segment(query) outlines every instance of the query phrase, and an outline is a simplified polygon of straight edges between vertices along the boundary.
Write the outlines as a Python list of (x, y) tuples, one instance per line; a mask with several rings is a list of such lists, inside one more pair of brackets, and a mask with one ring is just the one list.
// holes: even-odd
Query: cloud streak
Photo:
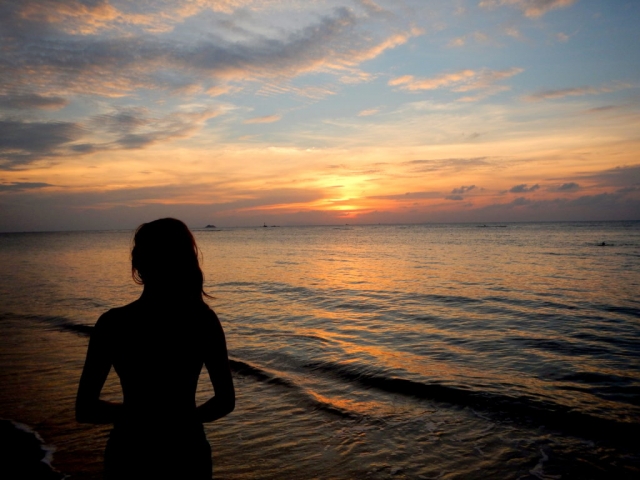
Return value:
[(262, 124), (273, 123), (278, 121), (281, 120), (282, 116), (280, 115), (266, 115), (268, 116), (263, 116), (251, 118), (244, 121), (245, 124)]
[[(522, 72), (523, 68), (513, 67), (505, 70), (492, 70), (488, 69), (476, 70), (466, 69), (455, 72), (442, 74), (434, 77), (426, 78), (417, 78), (411, 75), (400, 76), (390, 80), (387, 84), (407, 91), (414, 92), (446, 88), (453, 92), (483, 91), (485, 95), (493, 94), (510, 88), (503, 85), (497, 85), (497, 83)], [(476, 100), (483, 97), (466, 97), (462, 100)]]
[(46, 96), (35, 94), (16, 94), (14, 95), (7, 94), (3, 95), (0, 95), (0, 108), (19, 110), (37, 109), (50, 110), (58, 110), (68, 105), (68, 100), (58, 96)]
[(558, 89), (544, 89), (524, 97), (525, 100), (530, 101), (552, 100), (572, 96), (577, 96), (594, 95), (604, 93), (608, 93), (632, 87), (630, 84), (620, 82), (616, 82), (610, 85), (598, 87), (589, 86), (573, 87)]
[(54, 158), (64, 154), (67, 146), (82, 136), (83, 130), (78, 124), (71, 122), (29, 122), (6, 120), (0, 120), (0, 169), (7, 170), (23, 167), (42, 158)]
[(476, 188), (476, 186), (475, 185), (472, 185), (468, 186), (462, 186), (459, 188), (455, 188), (450, 192), (453, 194), (457, 194), (459, 195), (464, 194)]
[(9, 183), (0, 183), (0, 192), (15, 192), (27, 190), (35, 190), (53, 186), (55, 186), (51, 184), (42, 182), (13, 182)]
[(513, 187), (509, 190), (512, 193), (521, 193), (532, 192), (537, 190), (541, 187), (537, 184), (533, 185), (529, 187), (527, 184), (521, 184)]
[(513, 6), (521, 10), (526, 17), (533, 18), (538, 18), (551, 10), (568, 7), (574, 4), (578, 0), (483, 0), (479, 2), (480, 7), (491, 8), (495, 8), (499, 6)]

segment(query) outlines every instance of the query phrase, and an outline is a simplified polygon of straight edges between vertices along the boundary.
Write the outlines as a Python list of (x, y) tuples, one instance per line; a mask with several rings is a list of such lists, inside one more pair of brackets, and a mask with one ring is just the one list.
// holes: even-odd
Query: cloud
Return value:
[(4, 95), (0, 95), (0, 108), (14, 109), (19, 110), (34, 109), (39, 109), (56, 110), (64, 107), (68, 105), (68, 100), (64, 98), (56, 96), (44, 96), (36, 94), (20, 94), (12, 95), (6, 94)]
[[(122, 149), (138, 149), (154, 144), (192, 135), (209, 119), (222, 113), (221, 109), (209, 108), (190, 112), (178, 111), (154, 117), (144, 108), (123, 108), (109, 113), (97, 115), (88, 120), (85, 125), (69, 122), (35, 122), (16, 120), (0, 120), (0, 169), (9, 170), (24, 167), (39, 160), (59, 158), (102, 151)], [(88, 136), (99, 138), (100, 141), (86, 141)], [(86, 140), (81, 143), (73, 143), (81, 140)]]
[(582, 87), (576, 87), (560, 89), (553, 89), (543, 90), (525, 97), (526, 100), (532, 101), (536, 101), (554, 99), (570, 96), (576, 96), (589, 95), (601, 93), (601, 90), (593, 87), (586, 86)]
[(455, 188), (450, 192), (453, 194), (464, 194), (474, 189), (475, 187), (475, 185), (470, 185), (472, 186), (462, 186), (459, 188)]
[(215, 85), (207, 89), (206, 93), (213, 97), (224, 95), (230, 93), (235, 93), (239, 91), (239, 88), (235, 88), (229, 85)]
[(406, 200), (425, 199), (433, 199), (440, 198), (442, 194), (440, 192), (432, 191), (421, 191), (419, 192), (408, 192), (404, 194), (383, 195), (375, 196), (371, 196), (367, 197), (368, 199), (391, 200), (402, 201)]
[(351, 69), (347, 74), (343, 75), (339, 78), (340, 83), (348, 85), (354, 85), (369, 82), (376, 78), (376, 75), (356, 69)]
[(525, 100), (530, 101), (550, 100), (570, 96), (594, 95), (604, 93), (608, 93), (633, 87), (632, 85), (624, 82), (613, 82), (608, 85), (598, 87), (588, 86), (574, 87), (559, 89), (550, 89), (542, 90), (524, 97)]
[(336, 94), (336, 90), (327, 85), (309, 85), (301, 87), (292, 85), (290, 81), (284, 82), (280, 81), (270, 82), (265, 82), (255, 94), (259, 96), (270, 96), (286, 94), (292, 94), (312, 100), (318, 100)]
[(529, 188), (527, 184), (521, 184), (513, 187), (508, 191), (514, 193), (519, 193), (532, 192), (537, 190), (541, 187), (537, 184), (533, 185)]
[(636, 192), (640, 192), (640, 186), (630, 186), (632, 187), (628, 187), (622, 188), (617, 190), (616, 193), (623, 194), (623, 195), (626, 194)]
[(526, 17), (533, 18), (537, 18), (554, 9), (569, 7), (577, 1), (575, 0), (483, 0), (479, 2), (479, 6), (487, 8), (493, 8), (505, 5), (518, 7), (523, 12)]
[(28, 190), (39, 189), (49, 187), (54, 185), (48, 183), (38, 182), (12, 182), (8, 183), (0, 183), (0, 192), (11, 192)]
[(70, 150), (77, 153), (82, 154), (86, 154), (93, 153), (100, 150), (100, 146), (95, 144), (87, 143), (81, 144), (74, 144), (69, 146)]
[(580, 174), (580, 177), (588, 181), (595, 182), (600, 186), (605, 186), (624, 187), (640, 185), (640, 164), (635, 165), (621, 166), (597, 172), (591, 172)]
[(574, 191), (579, 189), (580, 188), (579, 184), (578, 184), (574, 182), (569, 182), (571, 183), (565, 183), (559, 186), (556, 190), (559, 191)]
[(388, 14), (388, 12), (381, 7), (372, 0), (357, 0), (360, 5), (370, 14), (373, 15)]
[[(499, 214), (505, 216), (493, 217), (497, 219), (511, 218), (515, 222), (524, 218), (532, 220), (567, 219), (567, 218), (591, 220), (602, 219), (611, 220), (616, 219), (637, 219), (637, 213), (640, 209), (640, 200), (629, 195), (630, 191), (625, 188), (613, 193), (606, 192), (594, 195), (586, 195), (575, 198), (560, 197), (553, 199), (537, 200), (533, 201), (524, 197), (519, 197), (508, 203), (491, 204), (480, 208), (474, 212), (474, 216)], [(517, 216), (511, 216), (509, 212), (517, 213)]]
[[(158, 117), (152, 117), (146, 108), (120, 108), (110, 113), (94, 116), (90, 122), (94, 129), (112, 136), (100, 146), (92, 145), (93, 150), (98, 149), (112, 149), (116, 148), (135, 149), (142, 148), (157, 143), (190, 136), (198, 130), (206, 121), (223, 113), (222, 109), (207, 108), (189, 112), (178, 111), (169, 113)], [(86, 151), (92, 148), (85, 144), (79, 147), (80, 151)]]
[(405, 75), (392, 79), (387, 83), (391, 86), (396, 86), (403, 90), (410, 91), (419, 91), (446, 88), (453, 92), (483, 91), (483, 95), (474, 97), (467, 97), (462, 99), (468, 101), (475, 100), (500, 91), (507, 90), (509, 87), (498, 85), (496, 83), (522, 72), (522, 68), (513, 67), (505, 70), (492, 70), (488, 69), (474, 70), (467, 69), (444, 74), (429, 78), (416, 78), (411, 75)]
[(278, 121), (281, 120), (282, 116), (280, 115), (266, 115), (268, 116), (263, 116), (251, 118), (244, 121), (243, 123), (248, 124), (258, 124), (273, 123)]
[(474, 167), (480, 167), (489, 166), (492, 164), (488, 161), (488, 157), (473, 157), (469, 158), (452, 158), (420, 160), (413, 160), (403, 163), (410, 168), (412, 172), (432, 172), (444, 170), (451, 170), (455, 172), (470, 169)]
[[(218, 12), (231, 13), (236, 9), (250, 7), (257, 2), (250, 0), (222, 0), (210, 1), (188, 0), (160, 0), (141, 4), (137, 2), (111, 2), (107, 0), (24, 0), (8, 1), (2, 2), (4, 7), (2, 13), (9, 24), (18, 22), (45, 30), (83, 36), (114, 32), (119, 33), (126, 27), (135, 27), (153, 33), (170, 31), (178, 24), (204, 10), (210, 10)], [(278, 0), (263, 0), (259, 3), (264, 7)]]
[(371, 109), (367, 109), (363, 110), (358, 113), (358, 116), (370, 116), (375, 114), (379, 112), (379, 110), (378, 108), (375, 108)]
[(473, 78), (476, 74), (473, 70), (464, 70), (453, 73), (443, 74), (436, 77), (422, 79), (417, 79), (411, 75), (405, 75), (391, 80), (387, 83), (392, 86), (400, 86), (401, 89), (412, 91), (421, 90), (431, 90), (459, 83), (466, 79)]
[[(107, 96), (121, 96), (138, 89), (162, 89), (176, 92), (208, 90), (219, 95), (227, 82), (291, 78), (311, 72), (328, 72), (340, 75), (357, 75), (355, 69), (359, 64), (407, 42), (409, 38), (422, 34), (418, 29), (410, 28), (406, 31), (386, 31), (368, 32), (362, 25), (364, 19), (345, 7), (340, 7), (297, 30), (280, 30), (267, 37), (260, 28), (241, 39), (223, 37), (224, 32), (210, 30), (204, 35), (195, 35), (190, 38), (177, 37), (171, 32), (138, 32), (134, 29), (115, 35), (85, 35), (75, 30), (62, 35), (51, 32), (51, 25), (61, 23), (49, 14), (24, 16), (24, 10), (13, 5), (13, 9), (7, 9), (13, 18), (3, 22), (11, 28), (0, 36), (5, 47), (0, 52), (0, 63), (5, 77), (11, 80), (7, 87), (55, 88), (60, 91)], [(105, 22), (114, 22), (117, 30), (128, 24), (120, 14), (104, 14), (93, 8), (86, 13)], [(77, 2), (66, 2), (69, 11)], [(96, 1), (106, 9), (109, 3)], [(31, 12), (37, 4), (29, 2)], [(46, 2), (50, 10), (55, 2)], [(217, 86), (212, 91), (211, 82)]]
[(83, 132), (78, 124), (70, 122), (31, 122), (8, 120), (0, 120), (0, 169), (13, 169), (25, 166), (42, 158), (59, 156), (64, 153), (64, 147), (81, 137)]
[(149, 124), (149, 121), (146, 117), (148, 113), (148, 109), (141, 107), (131, 107), (119, 109), (111, 113), (98, 115), (93, 118), (93, 123), (96, 128), (100, 128), (111, 133), (121, 134), (125, 134), (130, 131)]
[(450, 196), (446, 196), (445, 199), (456, 201), (460, 201), (464, 200), (463, 196), (459, 195), (448, 195)]
[(210, 213), (280, 208), (293, 208), (297, 205), (316, 201), (324, 198), (324, 191), (311, 188), (277, 188), (252, 191), (235, 191), (231, 194), (219, 194), (220, 201), (209, 200), (205, 203), (193, 203), (192, 198), (195, 193), (206, 194), (206, 199), (211, 199), (211, 193), (224, 188), (221, 184), (197, 183), (195, 184), (169, 184), (140, 187), (131, 187), (84, 191), (71, 191), (67, 190), (49, 191), (34, 188), (29, 190), (14, 188), (13, 198), (21, 205), (30, 204), (50, 208), (60, 207), (68, 209), (91, 209), (118, 206), (140, 206), (156, 204), (179, 204), (183, 202), (195, 206), (206, 206)]
[(604, 106), (596, 107), (588, 109), (587, 112), (590, 113), (598, 113), (616, 110), (620, 109), (622, 107), (615, 105), (606, 105)]

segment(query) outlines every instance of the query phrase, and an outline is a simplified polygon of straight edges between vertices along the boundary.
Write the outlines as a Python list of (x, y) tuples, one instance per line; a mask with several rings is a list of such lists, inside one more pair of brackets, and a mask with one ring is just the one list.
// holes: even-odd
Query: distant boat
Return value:
[(216, 228), (216, 226), (211, 224), (209, 224), (204, 227), (209, 229), (212, 228)]
[(263, 225), (264, 228), (268, 228), (267, 224), (265, 222)]
[(484, 224), (482, 225), (477, 225), (478, 228), (505, 228), (509, 226), (507, 225), (488, 225)]

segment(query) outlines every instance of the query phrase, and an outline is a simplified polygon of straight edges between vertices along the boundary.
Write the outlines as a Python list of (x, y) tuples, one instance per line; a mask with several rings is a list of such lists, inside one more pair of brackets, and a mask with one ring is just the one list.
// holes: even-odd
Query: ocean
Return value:
[[(202, 252), (205, 288), (225, 330), (237, 394), (236, 411), (205, 428), (213, 451), (214, 479), (608, 479), (640, 478), (640, 222), (578, 222), (574, 223), (539, 223), (331, 226), (203, 229), (193, 231)], [(142, 289), (131, 280), (130, 259), (131, 231), (0, 234), (0, 417), (22, 425), (20, 432), (37, 432), (51, 467), (73, 479), (100, 479), (108, 427), (77, 424), (74, 419), (75, 394), (92, 325), (104, 311), (136, 300)], [(120, 398), (119, 383), (111, 372), (103, 396), (114, 401)], [(213, 394), (205, 371), (198, 392), (199, 402)]]

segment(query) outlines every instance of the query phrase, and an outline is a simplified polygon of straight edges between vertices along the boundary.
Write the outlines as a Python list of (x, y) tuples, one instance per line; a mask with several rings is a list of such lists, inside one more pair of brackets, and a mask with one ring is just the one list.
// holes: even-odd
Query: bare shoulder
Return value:
[(218, 332), (223, 334), (222, 326), (220, 321), (217, 315), (214, 310), (210, 308), (206, 303), (202, 309), (202, 314), (201, 319), (205, 328), (210, 331)]
[(94, 328), (94, 332), (107, 332), (117, 328), (124, 322), (134, 316), (137, 309), (137, 300), (131, 303), (120, 307), (113, 308), (102, 314), (97, 321)]

